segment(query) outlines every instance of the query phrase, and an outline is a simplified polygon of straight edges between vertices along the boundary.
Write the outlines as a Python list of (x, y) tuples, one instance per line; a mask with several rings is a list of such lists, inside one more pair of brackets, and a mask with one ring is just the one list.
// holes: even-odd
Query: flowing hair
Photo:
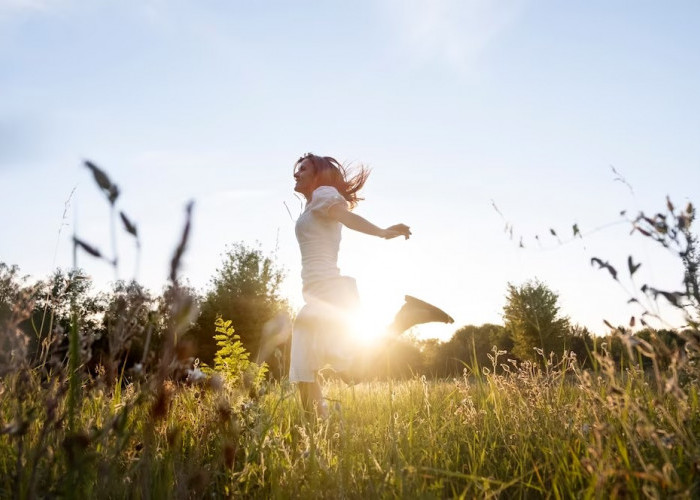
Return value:
[(355, 207), (359, 201), (364, 200), (357, 195), (364, 185), (370, 173), (370, 169), (363, 165), (351, 168), (340, 163), (334, 158), (326, 156), (318, 156), (311, 153), (307, 153), (298, 159), (294, 167), (295, 172), (301, 162), (305, 160), (310, 160), (313, 173), (317, 177), (319, 186), (325, 185), (335, 187), (348, 203), (351, 209)]

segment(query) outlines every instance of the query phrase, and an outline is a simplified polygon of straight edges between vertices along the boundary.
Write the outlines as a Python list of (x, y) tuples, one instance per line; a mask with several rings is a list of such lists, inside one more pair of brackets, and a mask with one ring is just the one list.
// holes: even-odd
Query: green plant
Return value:
[(216, 342), (217, 348), (214, 358), (214, 370), (224, 375), (231, 380), (236, 380), (240, 379), (241, 374), (247, 370), (250, 365), (249, 354), (245, 349), (240, 341), (240, 336), (234, 333), (235, 331), (231, 324), (232, 320), (224, 321), (222, 317), (218, 317), (215, 322), (215, 329), (216, 333), (213, 338)]

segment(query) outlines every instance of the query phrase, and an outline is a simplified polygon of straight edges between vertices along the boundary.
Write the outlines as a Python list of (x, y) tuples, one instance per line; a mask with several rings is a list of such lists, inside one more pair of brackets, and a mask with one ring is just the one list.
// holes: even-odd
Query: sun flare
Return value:
[(391, 314), (387, 314), (387, 308), (381, 303), (376, 302), (364, 303), (363, 300), (363, 305), (351, 319), (351, 330), (357, 343), (364, 346), (370, 346), (378, 344), (384, 336), (391, 321)]

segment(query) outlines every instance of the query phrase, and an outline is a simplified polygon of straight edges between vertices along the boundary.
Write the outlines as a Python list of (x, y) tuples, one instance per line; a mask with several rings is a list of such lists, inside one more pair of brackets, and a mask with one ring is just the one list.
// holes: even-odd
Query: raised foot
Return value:
[(431, 304), (411, 296), (405, 295), (405, 302), (396, 315), (393, 322), (389, 327), (391, 332), (398, 335), (415, 325), (433, 322), (453, 323), (454, 319), (441, 309)]

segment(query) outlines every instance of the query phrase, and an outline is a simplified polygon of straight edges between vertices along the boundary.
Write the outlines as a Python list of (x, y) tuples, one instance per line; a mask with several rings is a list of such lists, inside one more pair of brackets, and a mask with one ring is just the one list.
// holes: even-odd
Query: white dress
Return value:
[(289, 377), (291, 382), (315, 382), (315, 372), (328, 365), (340, 372), (348, 369), (352, 359), (352, 344), (350, 336), (350, 318), (360, 303), (354, 278), (341, 276), (337, 264), (338, 252), (341, 239), (341, 224), (328, 216), (329, 208), (339, 203), (347, 207), (347, 202), (333, 186), (321, 186), (316, 189), (296, 223), (295, 230), (301, 253), (303, 293), (305, 304), (296, 317), (293, 328)]

